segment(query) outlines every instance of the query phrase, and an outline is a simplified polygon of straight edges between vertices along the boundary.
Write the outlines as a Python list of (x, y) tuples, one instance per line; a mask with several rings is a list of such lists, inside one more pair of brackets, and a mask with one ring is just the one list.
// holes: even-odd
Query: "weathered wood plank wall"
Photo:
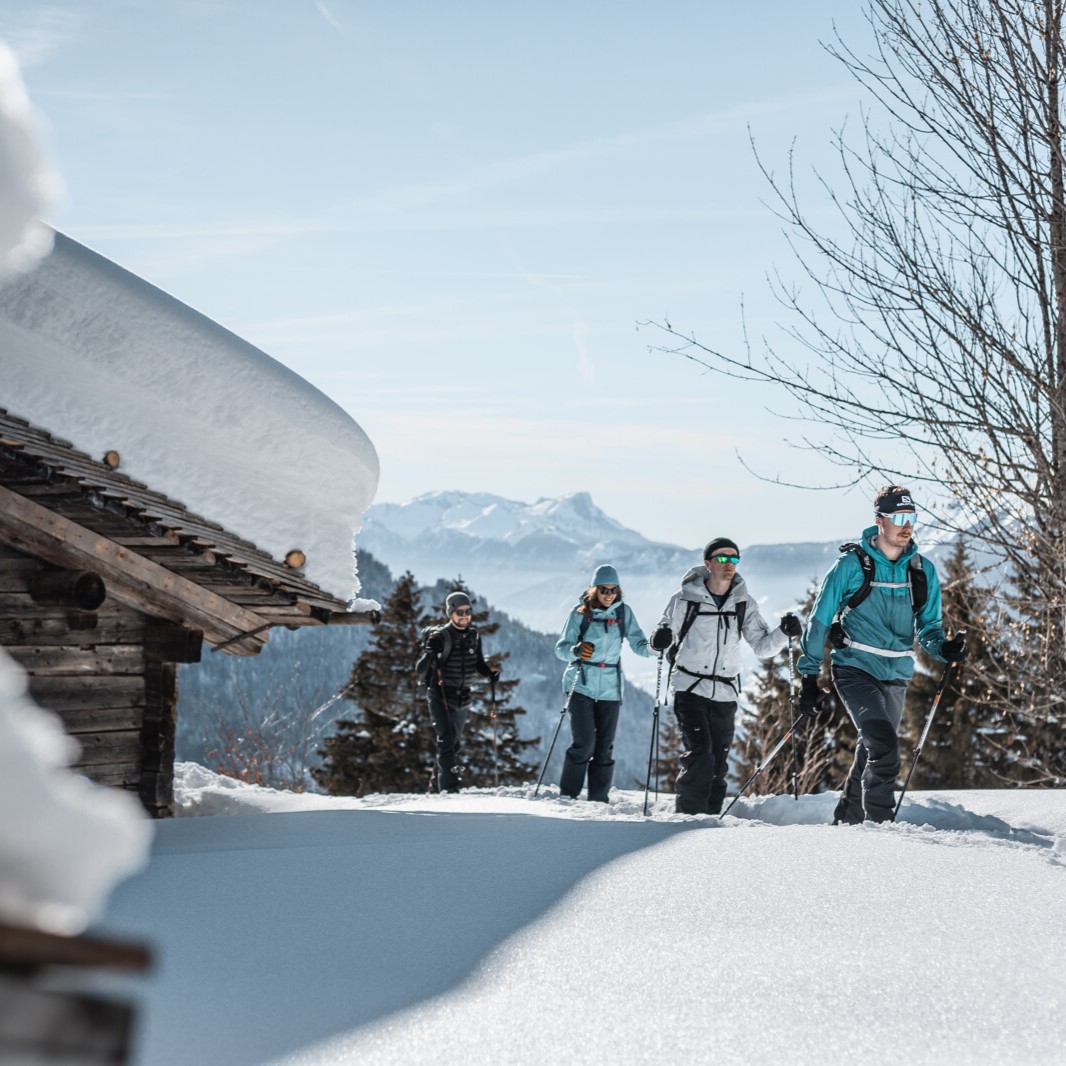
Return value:
[[(177, 697), (175, 666), (159, 659), (161, 652), (184, 662), (199, 653), (199, 634), (182, 630), (107, 599), (95, 612), (36, 603), (30, 595), (31, 581), (42, 565), (35, 559), (0, 541), (0, 644), (29, 674), (29, 693), (38, 704), (57, 713), (82, 750), (73, 767), (94, 781), (135, 791), (150, 814), (159, 817), (173, 814), (173, 774)], [(179, 629), (178, 638), (166, 635), (168, 630)]]

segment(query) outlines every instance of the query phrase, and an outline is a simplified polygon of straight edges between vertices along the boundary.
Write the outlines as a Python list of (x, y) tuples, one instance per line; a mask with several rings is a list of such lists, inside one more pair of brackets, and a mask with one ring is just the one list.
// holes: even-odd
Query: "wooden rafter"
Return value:
[[(149, 560), (134, 551), (84, 527), (0, 485), (0, 532), (13, 546), (61, 567), (91, 570), (104, 578), (110, 596), (136, 610), (200, 629), (209, 643), (223, 643), (237, 636), (263, 630), (269, 623), (266, 619)], [(265, 635), (248, 637), (228, 650), (255, 655), (265, 641)]]

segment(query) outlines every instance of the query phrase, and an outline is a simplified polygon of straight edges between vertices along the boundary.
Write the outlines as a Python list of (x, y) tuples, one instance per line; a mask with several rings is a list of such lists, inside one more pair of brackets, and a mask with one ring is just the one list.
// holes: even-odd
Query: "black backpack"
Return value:
[[(843, 553), (854, 551), (862, 571), (862, 585), (838, 609), (830, 630), (830, 643), (837, 648), (846, 647), (846, 633), (842, 625), (843, 620), (847, 615), (867, 598), (873, 585), (874, 563), (869, 553), (858, 543), (850, 542), (840, 546), (839, 551)], [(913, 613), (916, 618), (928, 600), (928, 579), (922, 564), (922, 556), (916, 552), (909, 559), (907, 569), (907, 582), (910, 594)]]
[[(439, 663), (447, 659), (451, 651), (452, 642), (450, 622), (426, 627), (422, 630), (421, 641), (422, 653), (416, 664), (416, 676), (420, 685), (424, 687), (433, 687), (437, 682), (437, 672)], [(429, 639), (443, 632), (443, 646), (439, 655), (433, 652), (429, 647)]]
[(716, 615), (723, 616), (736, 615), (738, 630), (742, 634), (746, 610), (747, 600), (738, 600), (734, 611), (700, 611), (701, 603), (689, 599), (686, 603), (686, 612), (681, 626), (672, 644), (665, 655), (672, 666), (684, 640), (698, 616)]

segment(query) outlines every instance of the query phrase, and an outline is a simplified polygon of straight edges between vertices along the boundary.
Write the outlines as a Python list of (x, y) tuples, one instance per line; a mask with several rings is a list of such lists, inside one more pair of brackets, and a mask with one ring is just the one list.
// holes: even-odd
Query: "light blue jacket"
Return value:
[[(624, 683), (620, 663), (623, 637), (636, 654), (645, 657), (652, 655), (645, 635), (638, 624), (630, 607), (624, 603), (604, 609), (592, 608), (590, 621), (583, 637), (579, 634), (584, 616), (578, 612), (580, 602), (571, 610), (555, 648), (556, 656), (569, 664), (563, 676), (563, 691), (568, 694), (577, 674), (575, 691), (598, 701), (621, 701)], [(589, 661), (575, 661), (572, 649), (579, 639), (593, 644), (594, 651)], [(622, 622), (617, 619), (617, 607), (621, 608)]]
[[(913, 646), (916, 639), (930, 655), (945, 662), (939, 651), (946, 638), (942, 623), (941, 589), (935, 567), (926, 557), (921, 560), (927, 581), (927, 600), (917, 615), (913, 612), (907, 578), (908, 562), (918, 549), (912, 540), (897, 561), (891, 561), (872, 544), (878, 527), (872, 526), (864, 530), (861, 543), (874, 562), (873, 584), (866, 599), (846, 615), (843, 625), (850, 640), (866, 648), (850, 647), (831, 649), (830, 660), (835, 665), (857, 668), (882, 681), (907, 680), (913, 675), (915, 664)], [(802, 653), (797, 664), (800, 673), (814, 675), (819, 672), (828, 633), (838, 610), (863, 584), (862, 568), (855, 552), (850, 550), (839, 557), (823, 580), (801, 640)], [(880, 581), (897, 587), (879, 587)]]

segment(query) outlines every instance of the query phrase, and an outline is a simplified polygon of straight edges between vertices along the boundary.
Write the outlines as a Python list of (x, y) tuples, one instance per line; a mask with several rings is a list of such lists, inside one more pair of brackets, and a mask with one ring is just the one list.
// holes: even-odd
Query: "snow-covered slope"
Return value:
[(110, 931), (151, 939), (162, 963), (149, 977), (120, 983), (144, 1004), (134, 1066), (339, 1066), (358, 1063), (540, 1066), (576, 1062), (647, 1064), (787, 1063), (799, 1066), (900, 1060), (918, 1066), (1032, 1066), (1061, 1063), (1066, 1040), (1066, 969), (1062, 964), (1066, 918), (1066, 791), (908, 793), (897, 825), (832, 827), (832, 795), (743, 799), (726, 818), (676, 816), (668, 796), (644, 819), (640, 792), (616, 793), (612, 806), (559, 801), (554, 784), (532, 800), (532, 788), (488, 790), (451, 796), (381, 796), (347, 799), (270, 792), (180, 766), (178, 796), (183, 816), (160, 825), (151, 866), (118, 890), (106, 918)]
[(95, 457), (113, 449), (121, 455), (121, 471), (181, 502), (280, 559), (294, 548), (305, 552), (307, 577), (343, 599), (355, 591), (353, 537), (378, 486), (378, 457), (368, 437), (347, 413), (302, 378), (237, 336), (129, 272), (57, 232), (52, 252), (31, 272), (0, 286), (0, 405), (63, 438)]

